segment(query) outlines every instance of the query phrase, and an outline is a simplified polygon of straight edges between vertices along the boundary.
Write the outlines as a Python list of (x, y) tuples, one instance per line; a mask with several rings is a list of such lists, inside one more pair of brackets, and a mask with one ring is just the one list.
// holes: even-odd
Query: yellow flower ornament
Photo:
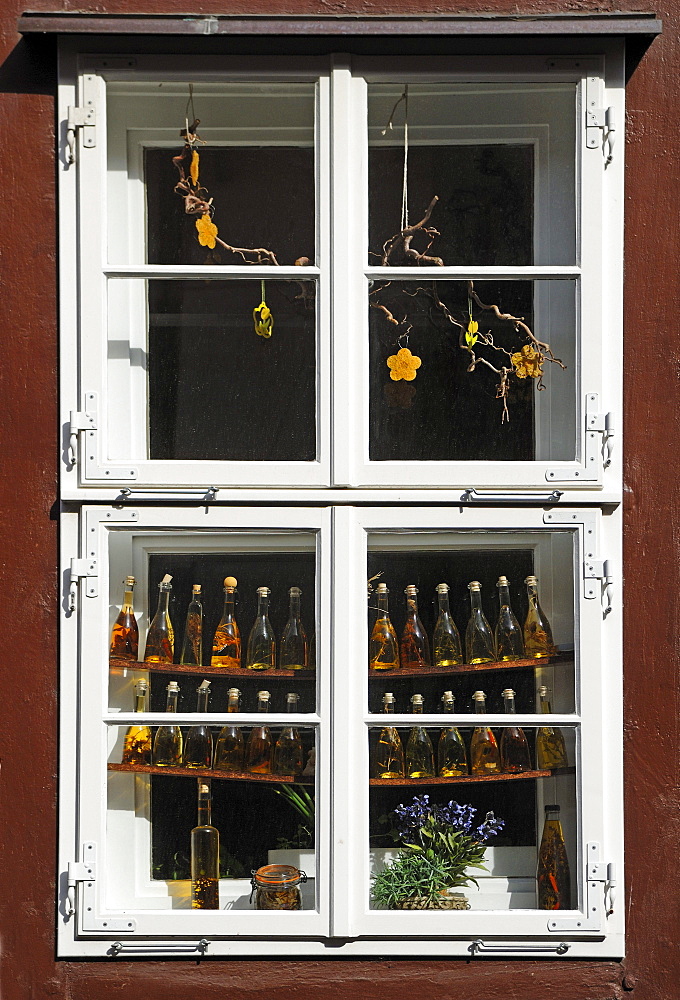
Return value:
[(269, 339), (272, 333), (274, 320), (271, 311), (264, 300), (253, 310), (253, 316), (255, 332), (260, 336)]
[(199, 245), (208, 247), (210, 249), (214, 249), (216, 245), (216, 237), (218, 233), (218, 227), (213, 223), (210, 215), (206, 213), (196, 220), (195, 224), (198, 234)]
[(518, 378), (524, 378), (528, 377), (536, 379), (541, 378), (543, 374), (542, 365), (544, 360), (538, 351), (528, 344), (523, 346), (519, 352), (512, 354), (511, 360)]
[(470, 318), (465, 335), (466, 345), (471, 349), (478, 340), (478, 331), (479, 327), (478, 322)]
[(401, 380), (412, 381), (416, 378), (416, 371), (421, 365), (421, 359), (413, 355), (408, 348), (401, 348), (396, 355), (389, 356), (386, 363), (390, 371), (390, 380), (397, 381)]

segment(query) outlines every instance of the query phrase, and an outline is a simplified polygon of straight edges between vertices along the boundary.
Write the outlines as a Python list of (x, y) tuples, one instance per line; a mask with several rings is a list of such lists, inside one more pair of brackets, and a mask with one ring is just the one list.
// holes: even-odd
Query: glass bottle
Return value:
[(467, 626), (465, 639), (466, 653), (466, 662), (470, 665), (494, 661), (495, 653), (493, 636), (489, 624), (482, 611), (481, 598), (481, 584), (477, 581), (471, 581), (468, 586), (470, 592), (471, 610), (471, 616)]
[(219, 832), (211, 823), (211, 792), (209, 779), (198, 779), (198, 809), (197, 826), (191, 830), (191, 904), (193, 909), (219, 909)]
[(172, 589), (171, 582), (172, 577), (166, 573), (159, 585), (159, 599), (156, 613), (149, 627), (146, 640), (144, 662), (165, 663), (172, 663), (174, 656), (174, 632), (169, 613), (169, 597)]
[(413, 585), (409, 585), (405, 588), (406, 602), (406, 616), (400, 644), (400, 663), (402, 668), (420, 669), (430, 667), (431, 663), (430, 658), (429, 641), (418, 614), (417, 599), (418, 589)]
[[(374, 777), (384, 779), (403, 778), (405, 774), (405, 767), (404, 748), (398, 730), (392, 726), (385, 726), (380, 732), (375, 754)], [(383, 714), (393, 714), (395, 701), (393, 693), (387, 691), (382, 698)]]
[[(443, 777), (457, 777), (468, 773), (467, 755), (464, 742), (457, 727), (442, 728), (438, 744), (438, 776)], [(441, 699), (445, 713), (450, 714), (454, 712), (455, 700), (452, 691), (445, 691)]]
[[(147, 765), (151, 764), (152, 739), (150, 726), (145, 725), (134, 725), (129, 727), (125, 735), (122, 758), (122, 763), (126, 764)], [(145, 713), (146, 697), (148, 689), (148, 681), (141, 679), (135, 683), (135, 713)]]
[(274, 669), (276, 645), (274, 633), (268, 617), (269, 600), (270, 590), (266, 587), (257, 588), (258, 595), (258, 607), (257, 616), (250, 633), (247, 645), (246, 664), (246, 669), (259, 670)]
[[(241, 728), (237, 726), (225, 725), (220, 732), (215, 746), (214, 769), (230, 772), (244, 772), (244, 764), (245, 742)], [(236, 688), (230, 688), (227, 693), (228, 700), (227, 713), (238, 713), (240, 709), (240, 702), (241, 692)]]
[(441, 668), (451, 667), (462, 664), (463, 660), (459, 633), (449, 609), (449, 585), (442, 583), (435, 588), (438, 596), (439, 612), (433, 635), (434, 666)]
[(527, 587), (528, 610), (524, 626), (524, 641), (526, 656), (532, 658), (544, 658), (554, 655), (557, 651), (553, 643), (552, 630), (549, 622), (539, 603), (537, 591), (537, 577), (529, 576), (524, 580)]
[[(435, 777), (434, 755), (431, 740), (426, 730), (420, 726), (415, 726), (411, 729), (406, 748), (406, 777), (414, 778)], [(411, 698), (412, 714), (423, 714), (423, 696), (415, 693)]]
[[(473, 732), (470, 747), (470, 774), (480, 775), (500, 773), (501, 769), (500, 757), (496, 739), (491, 729), (485, 726), (477, 726)], [(484, 691), (475, 691), (472, 696), (475, 703), (475, 713), (484, 715), (486, 711), (485, 701), (486, 697)]]
[[(568, 767), (568, 760), (564, 738), (561, 730), (550, 727), (539, 727), (536, 734), (536, 751), (537, 769), (544, 770)], [(539, 695), (542, 714), (551, 714), (551, 706), (547, 696), (548, 688), (544, 685), (539, 687)]]
[(497, 661), (510, 661), (522, 659), (524, 655), (524, 647), (522, 629), (510, 606), (509, 583), (505, 576), (500, 576), (497, 582), (500, 608), (494, 634), (495, 642), (495, 655)]
[(559, 805), (546, 805), (544, 827), (538, 855), (537, 876), (538, 909), (571, 909), (571, 897), (570, 874), (565, 842), (559, 815), (560, 811)]
[[(272, 740), (269, 726), (263, 725), (253, 727), (249, 735), (246, 747), (245, 762), (245, 770), (252, 773), (271, 773)], [(258, 692), (258, 713), (265, 713), (269, 711), (270, 693), (265, 690)]]
[(192, 588), (192, 599), (189, 604), (187, 612), (183, 644), (180, 659), (180, 665), (202, 665), (202, 644), (203, 610), (201, 599), (201, 584), (194, 584)]
[[(531, 763), (527, 740), (523, 730), (518, 727), (507, 726), (502, 729), (500, 744), (501, 765), (504, 772), (515, 773), (531, 770)], [(515, 714), (515, 691), (507, 687), (502, 693), (505, 713), (509, 715)]]
[[(292, 726), (286, 726), (282, 731), (274, 746), (272, 772), (276, 774), (293, 776), (301, 774), (303, 769), (303, 751), (301, 739), (298, 729)], [(298, 709), (299, 695), (295, 693), (288, 693), (286, 697), (287, 712), (296, 713)]]
[[(180, 726), (165, 725), (158, 728), (155, 735), (153, 749), (153, 764), (157, 766), (181, 766), (183, 753), (183, 741)], [(177, 704), (179, 692), (179, 685), (175, 681), (170, 681), (167, 686), (166, 712), (174, 714), (177, 710)]]
[(241, 668), (241, 641), (239, 628), (235, 616), (234, 605), (237, 582), (236, 578), (229, 576), (224, 579), (224, 605), (222, 617), (218, 625), (213, 639), (211, 661), (213, 667)]
[(389, 592), (386, 584), (382, 583), (377, 585), (376, 592), (378, 614), (372, 630), (369, 647), (369, 669), (378, 670), (387, 670), (399, 668), (399, 654), (396, 633), (390, 619), (388, 610)]
[(300, 617), (300, 608), (301, 592), (300, 588), (294, 586), (289, 589), (289, 617), (282, 634), (279, 652), (279, 669), (304, 670), (309, 669), (309, 650), (306, 633)]
[[(189, 727), (184, 743), (183, 763), (185, 767), (210, 769), (212, 765), (213, 745), (212, 733), (208, 725), (201, 724)], [(205, 714), (208, 710), (208, 702), (210, 694), (210, 684), (209, 680), (203, 680), (197, 689), (197, 713)]]
[(123, 600), (121, 610), (116, 619), (112, 628), (110, 644), (110, 656), (125, 660), (138, 661), (138, 627), (133, 608), (133, 593), (135, 582), (134, 576), (127, 576), (125, 580)]

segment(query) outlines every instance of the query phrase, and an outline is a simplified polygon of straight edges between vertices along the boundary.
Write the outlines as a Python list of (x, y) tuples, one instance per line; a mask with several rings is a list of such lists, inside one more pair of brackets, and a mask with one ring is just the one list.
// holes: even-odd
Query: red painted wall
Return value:
[[(530, 961), (390, 961), (60, 962), (54, 961), (56, 752), (57, 526), (52, 510), (57, 497), (57, 287), (55, 208), (55, 49), (48, 40), (23, 41), (16, 31), (19, 0), (0, 0), (0, 126), (3, 186), (0, 219), (2, 346), (0, 365), (2, 488), (0, 556), (7, 610), (2, 618), (0, 777), (3, 888), (0, 892), (0, 970), (3, 1000), (96, 1000), (124, 995), (153, 1000), (183, 1000), (190, 995), (277, 1000), (383, 1000), (413, 992), (426, 999), (525, 1000), (677, 1000), (680, 996), (680, 921), (678, 753), (678, 478), (680, 343), (678, 334), (680, 138), (679, 0), (666, 0), (656, 11), (665, 27), (634, 73), (628, 88), (625, 332), (625, 505), (626, 906), (628, 918), (628, 956), (624, 962)], [(238, 3), (220, 1), (187, 4), (191, 13), (423, 14), (422, 3), (252, 0), (245, 11)], [(495, 11), (504, 13), (591, 12), (640, 9), (634, 0), (593, 3), (582, 0), (548, 3), (487, 2), (482, 8), (471, 0), (459, 8), (453, 2), (428, 4), (427, 13)], [(174, 0), (119, 1), (78, 5), (77, 10), (93, 12), (186, 13), (186, 6)], [(41, 0), (31, 10), (73, 11), (71, 3)]]

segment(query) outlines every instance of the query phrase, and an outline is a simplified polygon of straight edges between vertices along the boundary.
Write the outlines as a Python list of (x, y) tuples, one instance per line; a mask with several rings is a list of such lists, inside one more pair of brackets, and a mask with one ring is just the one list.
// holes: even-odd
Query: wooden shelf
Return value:
[(438, 668), (434, 667), (423, 668), (401, 668), (393, 670), (369, 670), (369, 680), (381, 679), (390, 680), (411, 677), (421, 677), (452, 676), (483, 671), (494, 671), (524, 669), (536, 669), (551, 665), (556, 665), (573, 661), (573, 656), (569, 654), (563, 654), (558, 656), (538, 659), (534, 658), (511, 661), (498, 661), (475, 664), (463, 664), (453, 667)]
[(244, 679), (266, 678), (275, 680), (279, 679), (298, 678), (302, 680), (315, 680), (315, 670), (292, 670), (280, 669), (255, 671), (244, 668), (230, 668), (214, 667), (209, 665), (201, 666), (160, 663), (151, 663), (127, 660), (111, 657), (109, 663), (111, 669), (119, 670), (124, 669), (164, 674), (180, 674), (199, 675), (205, 677), (228, 677)]
[(501, 773), (486, 775), (466, 775), (455, 777), (407, 778), (382, 779), (370, 778), (370, 786), (404, 786), (415, 787), (427, 785), (447, 785), (471, 783), (481, 783), (499, 781), (515, 781), (551, 777), (553, 772), (549, 770), (536, 770), (517, 773)]
[(107, 767), (109, 771), (162, 776), (187, 777), (196, 778), (203, 777), (224, 780), (228, 780), (273, 783), (298, 783), (314, 785), (314, 776), (293, 776), (270, 774), (256, 774), (248, 772), (227, 772), (219, 770), (198, 768), (174, 767), (158, 767), (151, 765), (140, 765), (117, 763), (108, 763)]

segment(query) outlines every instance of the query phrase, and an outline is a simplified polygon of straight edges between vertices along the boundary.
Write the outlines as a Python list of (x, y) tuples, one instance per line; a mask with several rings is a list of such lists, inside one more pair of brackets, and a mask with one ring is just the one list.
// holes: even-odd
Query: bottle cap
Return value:
[(258, 692), (257, 696), (259, 700), (268, 701), (270, 698), (270, 691), (263, 690)]
[(391, 692), (385, 692), (383, 696), (383, 703), (392, 703), (395, 701), (394, 694)]
[(192, 592), (195, 594), (200, 594), (201, 592), (201, 584), (194, 584), (192, 587)]
[(198, 693), (210, 690), (210, 686), (211, 682), (205, 678), (196, 690)]
[(452, 690), (448, 690), (443, 692), (442, 700), (454, 700), (454, 696)]
[(199, 782), (199, 795), (210, 795), (210, 785), (204, 782)]
[(135, 582), (135, 577), (130, 575), (125, 577), (125, 587), (129, 590), (134, 588)]
[(514, 698), (515, 696), (515, 692), (512, 688), (507, 688), (502, 691), (502, 697), (505, 698)]
[(259, 596), (269, 596), (271, 592), (269, 588), (265, 586), (257, 588), (257, 592)]
[(559, 812), (560, 810), (560, 806), (555, 804), (551, 804), (553, 805), (545, 805), (544, 808), (546, 812), (549, 811), (555, 811)]
[(141, 695), (146, 693), (148, 689), (148, 683), (146, 679), (141, 679), (136, 682), (135, 687), (137, 694)]
[(228, 576), (224, 578), (223, 584), (225, 588), (231, 589), (235, 589), (237, 585), (237, 579), (232, 576)]
[(508, 581), (507, 577), (503, 576), (498, 577), (497, 585), (498, 587), (503, 586), (508, 586)]
[(540, 697), (546, 697), (544, 696), (548, 693), (548, 689), (547, 686), (543, 685), (539, 687), (539, 691), (538, 692)]
[(299, 700), (299, 694), (291, 692), (286, 694), (286, 699), (287, 703), (297, 703)]
[(485, 701), (486, 697), (485, 692), (480, 690), (473, 693), (472, 698), (475, 701)]
[(477, 581), (471, 581), (468, 585), (468, 589), (471, 591), (481, 591), (481, 584)]
[(174, 681), (170, 681), (167, 686), (166, 690), (169, 692), (179, 692), (180, 688), (178, 682)]
[(526, 585), (532, 586), (536, 586), (537, 584), (537, 577), (532, 575), (526, 577), (525, 581), (524, 581)]
[(407, 596), (414, 597), (418, 595), (418, 588), (414, 585), (407, 585), (404, 592)]
[(413, 705), (423, 705), (423, 698), (422, 694), (413, 694), (410, 700)]
[(377, 586), (376, 591), (377, 594), (389, 594), (389, 591), (387, 585), (383, 583), (379, 583)]
[(238, 688), (230, 688), (227, 692), (228, 699), (235, 698), (241, 698), (241, 693)]
[(289, 589), (289, 597), (300, 597), (302, 593), (301, 588), (294, 586)]
[(450, 588), (448, 584), (444, 583), (440, 583), (436, 588), (436, 592), (442, 594), (448, 593)]

